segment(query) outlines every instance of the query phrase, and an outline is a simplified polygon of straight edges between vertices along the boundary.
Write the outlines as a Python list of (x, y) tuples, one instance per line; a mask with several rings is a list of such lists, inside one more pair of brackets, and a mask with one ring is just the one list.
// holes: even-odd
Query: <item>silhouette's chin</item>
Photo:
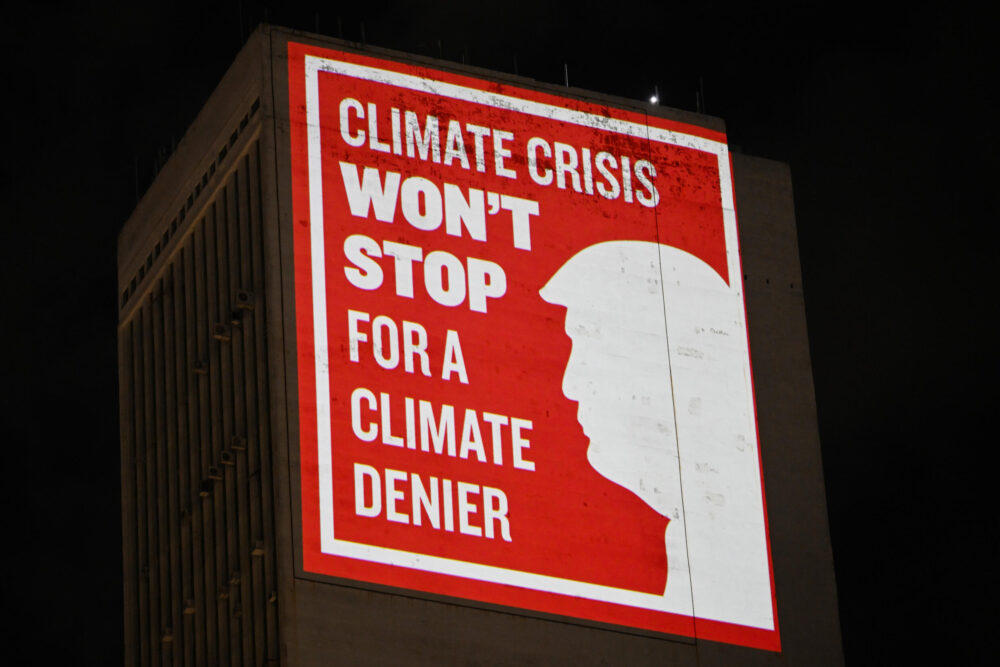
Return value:
[(588, 441), (588, 445), (592, 443), (593, 439), (589, 430), (587, 426), (586, 421), (581, 415), (582, 409), (578, 402), (578, 408), (576, 418), (577, 422), (580, 426), (581, 430)]
[(589, 438), (590, 434), (588, 428), (584, 421), (580, 419), (579, 414), (577, 416), (577, 422), (579, 425), (582, 432)]

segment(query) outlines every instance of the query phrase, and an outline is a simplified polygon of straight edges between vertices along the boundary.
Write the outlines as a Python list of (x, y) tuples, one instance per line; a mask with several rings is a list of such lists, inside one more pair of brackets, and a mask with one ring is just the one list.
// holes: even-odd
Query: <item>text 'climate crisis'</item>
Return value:
[(342, 141), (353, 148), (366, 147), (370, 150), (485, 173), (491, 171), (498, 177), (518, 179), (518, 165), (525, 165), (529, 178), (539, 186), (551, 186), (591, 196), (597, 194), (607, 199), (635, 203), (652, 208), (659, 203), (659, 193), (655, 185), (656, 168), (650, 161), (586, 146), (577, 146), (551, 138), (532, 136), (522, 143), (512, 131), (448, 119), (445, 123), (437, 116), (392, 107), (387, 110), (371, 102), (364, 104), (355, 98), (345, 97), (339, 104), (339, 130)]

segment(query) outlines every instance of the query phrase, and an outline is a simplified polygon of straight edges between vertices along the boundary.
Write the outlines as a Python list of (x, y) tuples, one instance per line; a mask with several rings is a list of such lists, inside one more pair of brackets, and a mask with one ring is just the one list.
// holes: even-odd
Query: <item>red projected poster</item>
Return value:
[(643, 629), (779, 650), (738, 248), (730, 162), (724, 135), (705, 129), (422, 67), (289, 43), (291, 132), (304, 570), (314, 573)]

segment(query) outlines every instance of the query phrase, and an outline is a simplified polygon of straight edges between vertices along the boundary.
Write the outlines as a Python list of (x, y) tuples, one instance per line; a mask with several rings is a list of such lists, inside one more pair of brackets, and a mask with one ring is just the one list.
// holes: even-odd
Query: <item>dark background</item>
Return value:
[(839, 2), (724, 5), (716, 2), (561, 4), (536, 2), (223, 3), (40, 3), (5, 17), (0, 215), (3, 447), (2, 599), (9, 615), (0, 661), (16, 664), (63, 654), (68, 665), (121, 663), (121, 568), (117, 390), (115, 244), (122, 224), (255, 25), (262, 20), (360, 41), (383, 46), (513, 73), (561, 84), (566, 63), (571, 85), (639, 100), (659, 89), (662, 104), (694, 111), (702, 88), (706, 112), (726, 119), (730, 142), (748, 153), (791, 163), (845, 653), (849, 664), (987, 663), (996, 658), (998, 542), (996, 432), (987, 423), (997, 371), (996, 327), (988, 322), (1000, 299), (991, 283), (997, 262), (992, 237), (1000, 217), (994, 191), (998, 70), (992, 21), (957, 5), (918, 2), (894, 12)]

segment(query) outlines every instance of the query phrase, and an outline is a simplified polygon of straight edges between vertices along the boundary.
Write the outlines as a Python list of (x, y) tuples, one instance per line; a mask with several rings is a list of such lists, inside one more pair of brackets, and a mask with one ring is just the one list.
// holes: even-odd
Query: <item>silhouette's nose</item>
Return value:
[(579, 360), (578, 345), (573, 341), (571, 352), (567, 361), (565, 371), (563, 376), (562, 389), (564, 395), (571, 400), (578, 401), (580, 397), (579, 388), (579, 374), (578, 367), (580, 362)]

